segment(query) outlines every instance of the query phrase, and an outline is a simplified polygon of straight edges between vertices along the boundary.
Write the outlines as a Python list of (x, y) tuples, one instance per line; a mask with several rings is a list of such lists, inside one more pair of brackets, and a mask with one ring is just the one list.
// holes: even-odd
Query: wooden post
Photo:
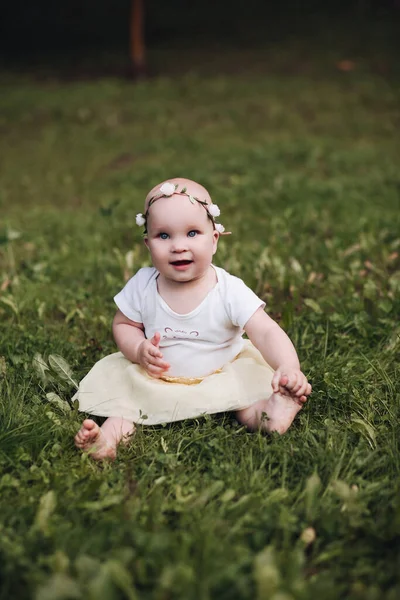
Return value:
[(135, 77), (140, 77), (145, 75), (146, 71), (145, 43), (144, 36), (144, 0), (131, 0), (130, 33), (130, 51), (132, 74)]

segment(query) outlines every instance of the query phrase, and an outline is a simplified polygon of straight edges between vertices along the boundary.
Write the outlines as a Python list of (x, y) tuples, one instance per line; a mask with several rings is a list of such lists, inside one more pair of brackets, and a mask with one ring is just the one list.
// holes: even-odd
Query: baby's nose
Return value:
[(187, 251), (188, 247), (187, 239), (185, 238), (179, 238), (181, 239), (174, 240), (173, 248), (172, 248), (174, 253), (175, 252), (179, 253)]

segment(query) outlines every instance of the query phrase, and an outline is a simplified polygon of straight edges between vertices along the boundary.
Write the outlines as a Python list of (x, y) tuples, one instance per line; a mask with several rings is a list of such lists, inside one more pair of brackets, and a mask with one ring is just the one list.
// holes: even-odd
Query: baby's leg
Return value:
[(117, 447), (120, 442), (127, 442), (129, 438), (133, 435), (135, 428), (133, 423), (124, 419), (115, 417), (109, 417), (100, 428), (92, 419), (86, 419), (75, 437), (75, 445), (83, 451), (89, 453), (91, 457), (96, 460), (109, 459), (114, 460), (116, 457)]
[(293, 397), (279, 393), (273, 393), (268, 399), (259, 401), (251, 406), (236, 413), (236, 417), (240, 423), (244, 424), (251, 430), (256, 430), (261, 429), (268, 432), (277, 432), (281, 434), (285, 433), (292, 423), (296, 415), (301, 409), (303, 403)]

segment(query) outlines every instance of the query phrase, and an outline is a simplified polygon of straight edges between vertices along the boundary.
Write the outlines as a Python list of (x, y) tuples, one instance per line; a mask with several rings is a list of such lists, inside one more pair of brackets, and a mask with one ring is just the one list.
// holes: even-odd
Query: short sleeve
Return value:
[(121, 312), (129, 319), (138, 323), (143, 323), (143, 309), (145, 305), (145, 298), (148, 285), (155, 273), (155, 269), (147, 267), (141, 269), (128, 281), (123, 289), (114, 297), (114, 301)]
[(257, 310), (260, 307), (264, 308), (265, 304), (240, 278), (227, 274), (228, 276), (226, 284), (226, 305), (228, 314), (233, 324), (243, 329), (245, 325)]

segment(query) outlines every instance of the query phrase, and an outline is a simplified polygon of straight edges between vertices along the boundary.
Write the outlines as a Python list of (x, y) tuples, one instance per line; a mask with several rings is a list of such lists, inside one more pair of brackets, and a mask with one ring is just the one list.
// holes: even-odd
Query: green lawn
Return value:
[[(98, 599), (302, 600), (313, 599), (394, 600), (399, 597), (400, 473), (399, 315), (400, 261), (399, 79), (381, 75), (361, 62), (348, 74), (335, 70), (335, 57), (317, 58), (302, 71), (250, 69), (224, 75), (200, 70), (157, 77), (137, 84), (109, 79), (87, 82), (34, 82), (28, 77), (4, 76), (0, 101), (1, 158), (0, 199), (0, 597), (43, 600)], [(186, 176), (205, 184), (222, 210), (221, 220), (235, 235), (221, 241), (215, 262), (243, 279), (266, 301), (268, 311), (289, 332), (314, 388), (313, 396), (285, 437), (250, 434), (229, 414), (159, 427), (141, 428), (113, 465), (98, 465), (76, 451), (71, 440), (82, 418), (69, 400), (75, 389), (71, 378), (33, 367), (35, 355), (60, 355), (72, 367), (72, 379), (79, 380), (99, 358), (115, 350), (109, 326), (115, 309), (112, 298), (128, 277), (149, 260), (133, 220), (151, 186), (169, 176)]]

